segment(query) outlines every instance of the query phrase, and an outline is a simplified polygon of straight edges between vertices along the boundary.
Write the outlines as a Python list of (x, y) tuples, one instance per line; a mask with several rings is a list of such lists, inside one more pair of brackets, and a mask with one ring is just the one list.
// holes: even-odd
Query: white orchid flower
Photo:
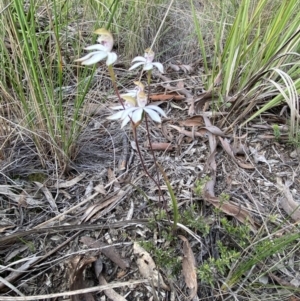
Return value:
[(143, 70), (148, 71), (153, 69), (153, 67), (155, 67), (162, 73), (164, 73), (164, 69), (162, 64), (158, 62), (153, 62), (153, 61), (155, 54), (150, 48), (149, 48), (145, 50), (145, 52), (144, 57), (140, 56), (135, 57), (132, 61), (133, 62), (137, 62), (128, 69), (131, 70), (132, 70), (142, 65), (143, 65)]
[(152, 104), (147, 106), (147, 96), (143, 90), (137, 93), (136, 99), (130, 96), (126, 96), (122, 97), (127, 101), (124, 104), (124, 109), (122, 106), (118, 106), (111, 109), (121, 109), (120, 111), (108, 117), (109, 120), (113, 120), (122, 119), (121, 129), (131, 120), (136, 126), (142, 121), (144, 113), (148, 114), (151, 119), (156, 122), (161, 122), (161, 118), (159, 114), (166, 117), (165, 113), (161, 108), (156, 105)]
[(129, 96), (135, 98), (137, 97), (138, 92), (143, 91), (144, 91), (145, 86), (139, 81), (135, 81), (134, 84), (137, 86), (133, 89), (129, 90), (125, 93), (120, 95), (122, 98)]
[(79, 59), (75, 60), (75, 62), (79, 62), (83, 65), (92, 65), (102, 60), (107, 59), (106, 61), (106, 65), (109, 66), (113, 64), (117, 59), (117, 55), (115, 52), (111, 52), (114, 42), (112, 34), (104, 28), (99, 28), (101, 29), (97, 29), (94, 33), (99, 35), (97, 41), (99, 44), (92, 45), (84, 48), (86, 50), (96, 50), (92, 52)]

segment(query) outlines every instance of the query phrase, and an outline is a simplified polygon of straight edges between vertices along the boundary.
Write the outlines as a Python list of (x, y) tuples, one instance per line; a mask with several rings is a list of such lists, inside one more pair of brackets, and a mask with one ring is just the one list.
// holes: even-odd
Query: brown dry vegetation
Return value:
[[(14, 71), (15, 81), (1, 74), (0, 85), (1, 112), (0, 149), (0, 300), (143, 300), (300, 300), (299, 275), (300, 262), (298, 224), (300, 220), (299, 141), (291, 139), (291, 115), (300, 116), (288, 104), (284, 103), (263, 113), (242, 127), (240, 125), (274, 95), (275, 91), (260, 98), (257, 93), (252, 103), (243, 101), (249, 91), (227, 95), (224, 103), (220, 103), (216, 95), (222, 94), (221, 80), (217, 81), (213, 90), (208, 90), (204, 62), (201, 53), (189, 2), (175, 1), (154, 47), (158, 58), (165, 66), (165, 75), (153, 72), (149, 99), (162, 102), (161, 106), (168, 116), (160, 125), (149, 120), (149, 134), (144, 122), (138, 128), (138, 140), (143, 160), (148, 172), (159, 183), (163, 198), (154, 182), (146, 175), (135, 147), (130, 126), (120, 129), (120, 122), (105, 119), (113, 113), (110, 108), (118, 102), (105, 64), (100, 63), (93, 69), (80, 67), (72, 62), (81, 55), (83, 46), (92, 44), (94, 37), (90, 34), (98, 21), (95, 15), (96, 8), (79, 6), (75, 16), (65, 20), (59, 28), (54, 25), (47, 5), (42, 5), (35, 11), (36, 35), (59, 30), (45, 38), (44, 50), (38, 47), (35, 59), (43, 68), (51, 62), (51, 71), (58, 74), (56, 83), (49, 83), (53, 78), (49, 70), (44, 74), (48, 84), (36, 91), (30, 76), (31, 67), (21, 75), (17, 65), (19, 44), (16, 34), (21, 31), (13, 18), (17, 13), (6, 3), (0, 7), (2, 22), (6, 21), (5, 38), (2, 43), (3, 59), (11, 58), (11, 62), (4, 61), (2, 68)], [(146, 1), (152, 17), (126, 28), (115, 19), (112, 23), (112, 30), (115, 34), (115, 50), (119, 56), (115, 69), (120, 93), (133, 88), (133, 82), (139, 78), (139, 73), (127, 71), (131, 59), (152, 42), (168, 5), (158, 0), (154, 7)], [(215, 51), (214, 32), (208, 20), (221, 15), (219, 4), (196, 1), (195, 8), (202, 16), (202, 26), (207, 53)], [(164, 174), (175, 193), (179, 213), (177, 226), (174, 230), (174, 210)], [(42, 93), (48, 115), (34, 116), (36, 106), (43, 105), (33, 98), (34, 93)], [(237, 1), (231, 1), (228, 5), (227, 22), (232, 24)], [(60, 36), (60, 61), (56, 62), (57, 36)], [(156, 157), (159, 168), (155, 165), (150, 149), (148, 135)], [(66, 123), (59, 123), (59, 105)], [(60, 103), (54, 111), (52, 99)], [(25, 3), (24, 11), (28, 13), (29, 0)], [(49, 132), (49, 122), (57, 125)], [(74, 39), (81, 41), (74, 49)], [(133, 9), (129, 4), (122, 9)], [(214, 61), (208, 56), (208, 65)], [(88, 15), (89, 21), (82, 20)]]

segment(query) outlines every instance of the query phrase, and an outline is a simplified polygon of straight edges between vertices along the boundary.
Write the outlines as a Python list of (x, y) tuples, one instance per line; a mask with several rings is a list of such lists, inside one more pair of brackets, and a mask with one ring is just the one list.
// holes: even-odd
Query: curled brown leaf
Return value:
[[(96, 258), (91, 256), (89, 257), (84, 257), (79, 255), (74, 257), (69, 261), (69, 276), (70, 290), (76, 290), (84, 288), (84, 271), (92, 262), (96, 261)], [(71, 300), (74, 301), (94, 301), (94, 299), (91, 293), (83, 293), (85, 294), (73, 295), (71, 296)]]
[(189, 300), (193, 299), (196, 296), (197, 292), (197, 283), (196, 264), (195, 257), (188, 241), (184, 236), (180, 235), (179, 234), (179, 238), (184, 241), (183, 242), (183, 252), (182, 271), (185, 279), (186, 285), (190, 290), (190, 293)]

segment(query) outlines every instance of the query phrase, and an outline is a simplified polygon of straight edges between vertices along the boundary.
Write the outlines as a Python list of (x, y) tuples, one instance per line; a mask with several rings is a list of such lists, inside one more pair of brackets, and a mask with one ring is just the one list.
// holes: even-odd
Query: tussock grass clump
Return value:
[[(231, 129), (233, 125), (238, 124), (255, 111), (259, 109), (247, 122), (268, 109), (286, 102), (291, 111), (291, 136), (295, 136), (299, 128), (299, 113), (298, 96), (300, 88), (299, 77), (299, 44), (300, 38), (299, 17), (300, 5), (299, 1), (277, 1), (261, 0), (257, 1), (243, 0), (238, 3), (234, 1), (229, 2), (225, 1), (221, 4), (215, 19), (208, 22), (211, 24), (214, 44), (212, 49), (207, 47), (207, 41), (202, 29), (203, 23), (202, 17), (192, 4), (192, 10), (195, 22), (200, 47), (203, 59), (205, 71), (204, 79), (207, 90), (213, 94), (213, 98), (223, 109), (230, 106), (230, 114), (223, 123)], [(230, 119), (234, 122), (229, 123)]]
[[(33, 141), (36, 147), (36, 151), (41, 164), (45, 168), (48, 161), (54, 162), (61, 170), (66, 170), (77, 154), (77, 139), (88, 119), (82, 109), (84, 102), (93, 101), (84, 99), (91, 86), (95, 68), (81, 68), (74, 64), (74, 59), (81, 55), (82, 47), (91, 44), (93, 30), (98, 27), (106, 27), (113, 31), (117, 41), (114, 45), (128, 62), (138, 53), (142, 53), (152, 41), (157, 31), (166, 8), (164, 0), (148, 1), (108, 1), (104, 3), (97, 1), (52, 1), (46, 0), (21, 2), (17, 1), (3, 1), (0, 8), (1, 12), (0, 46), (1, 60), (0, 81), (1, 103), (1, 132), (2, 136), (1, 149), (10, 148), (10, 143), (18, 132), (27, 136), (29, 141)], [(160, 35), (156, 45), (160, 45)]]
[[(2, 118), (9, 121), (15, 132), (20, 132), (33, 140), (41, 162), (44, 167), (46, 161), (55, 161), (61, 169), (65, 169), (72, 158), (74, 146), (82, 120), (80, 111), (88, 86), (89, 80), (82, 81), (86, 74), (78, 74), (71, 64), (76, 46), (71, 44), (77, 38), (77, 33), (68, 28), (73, 20), (68, 17), (71, 7), (59, 1), (29, 1), (25, 4), (19, 1), (4, 1), (3, 10), (1, 16), (1, 39), (0, 46), (2, 67), (0, 73), (0, 91), (3, 96), (2, 103), (2, 110), (9, 104), (9, 117), (5, 111)], [(70, 86), (71, 81), (74, 88), (78, 87), (78, 92), (70, 99), (64, 99), (65, 92)]]

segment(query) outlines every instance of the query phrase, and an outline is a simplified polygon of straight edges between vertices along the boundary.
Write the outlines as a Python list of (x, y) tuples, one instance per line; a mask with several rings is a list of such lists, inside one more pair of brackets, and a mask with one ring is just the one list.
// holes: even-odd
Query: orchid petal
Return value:
[(124, 108), (124, 107), (120, 105), (121, 106), (110, 107), (110, 109), (115, 110), (123, 110)]
[(146, 107), (157, 112), (161, 114), (162, 116), (167, 117), (164, 111), (159, 107), (155, 105), (149, 105)]
[(98, 52), (94, 52), (91, 58), (88, 59), (82, 62), (82, 65), (91, 65), (96, 63), (102, 60), (106, 57), (107, 57), (107, 52), (100, 51)]
[(136, 63), (129, 68), (129, 71), (134, 69), (140, 66), (140, 65), (144, 65), (146, 63), (144, 62), (140, 62)]
[(146, 58), (145, 58), (141, 56), (139, 56), (135, 57), (132, 61), (133, 62), (140, 61), (144, 63), (147, 61)]
[(133, 112), (132, 116), (132, 120), (134, 123), (138, 123), (136, 122), (141, 121), (143, 112), (143, 110), (144, 109), (141, 108), (137, 109)]
[(164, 73), (164, 68), (162, 64), (158, 62), (155, 62), (151, 64), (153, 65), (162, 73)]
[(117, 54), (113, 52), (108, 52), (106, 64), (108, 66), (112, 65), (117, 59)]
[(153, 69), (153, 64), (150, 62), (149, 62), (145, 64), (143, 68), (143, 70), (148, 71)]
[(124, 96), (121, 97), (126, 101), (127, 105), (128, 104), (131, 106), (135, 107), (136, 105), (136, 101), (134, 97), (124, 95)]
[(136, 90), (131, 90), (129, 91), (127, 92), (129, 93), (120, 94), (121, 98), (125, 99), (125, 100), (127, 99), (123, 97), (130, 97), (135, 98), (137, 95), (138, 91)]
[(121, 125), (121, 128), (123, 128), (130, 120), (129, 116), (126, 116), (123, 121)]
[(75, 62), (80, 62), (84, 61), (88, 59), (94, 55), (94, 53), (90, 53), (86, 55), (81, 58), (75, 60)]
[(135, 90), (142, 91), (144, 91), (145, 85), (144, 87), (144, 83), (143, 85), (140, 81), (135, 81), (134, 84), (136, 85)]
[(149, 107), (145, 107), (144, 109), (153, 121), (161, 123), (161, 119), (159, 115), (153, 110), (149, 109)]
[(112, 115), (107, 117), (107, 119), (112, 120), (116, 120), (121, 118), (124, 112), (123, 110), (121, 111), (120, 111)]
[(105, 38), (99, 37), (97, 40), (98, 43), (102, 46), (103, 46), (103, 50), (108, 51), (106, 52), (111, 52), (111, 51), (113, 47), (113, 43), (112, 39), (111, 41), (104, 37)]
[(142, 91), (138, 93), (137, 98), (137, 103), (139, 107), (144, 108), (147, 104), (148, 99), (147, 98), (146, 94)]
[(131, 116), (132, 112), (133, 112), (138, 109), (136, 108), (138, 107), (129, 107), (122, 111), (122, 114), (121, 119), (127, 118), (125, 117), (127, 116)]
[(88, 46), (83, 49), (88, 50), (94, 50), (108, 52), (107, 49), (108, 48), (101, 44), (96, 44), (94, 45)]

